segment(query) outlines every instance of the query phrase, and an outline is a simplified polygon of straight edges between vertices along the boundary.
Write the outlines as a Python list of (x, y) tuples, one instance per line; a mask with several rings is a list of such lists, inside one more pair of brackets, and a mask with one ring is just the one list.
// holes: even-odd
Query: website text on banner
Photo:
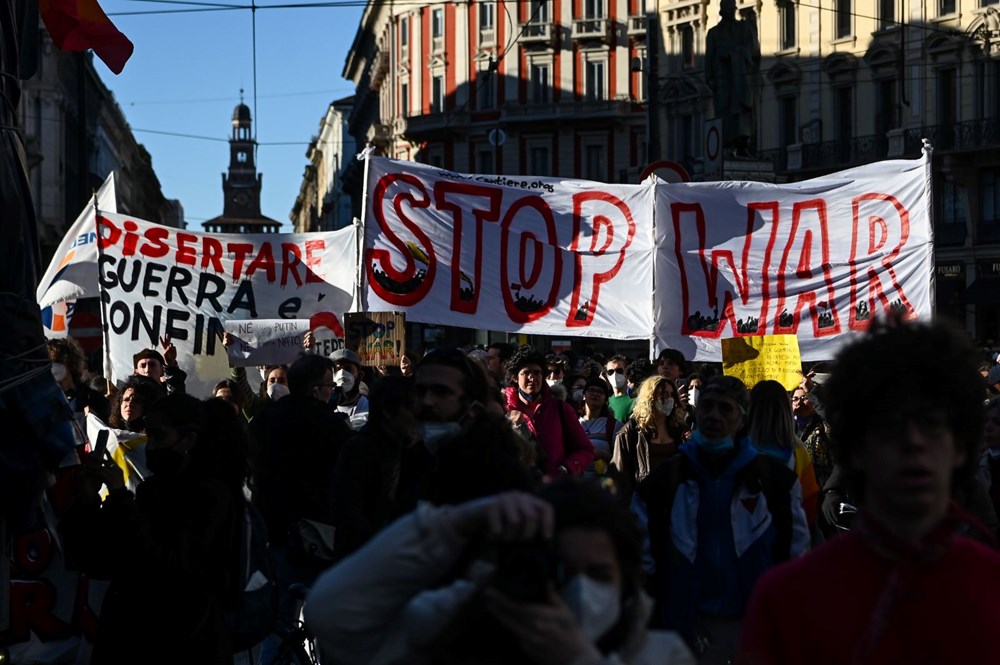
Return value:
[(661, 185), (657, 186), (655, 346), (676, 348), (691, 360), (722, 361), (721, 339), (738, 336), (796, 334), (803, 361), (830, 359), (839, 347), (866, 329), (871, 320), (891, 310), (903, 310), (908, 317), (926, 318), (932, 315), (933, 246), (929, 205), (931, 192), (928, 157), (918, 160), (885, 161), (807, 181), (780, 185), (738, 182)]
[(410, 162), (372, 157), (368, 166), (363, 311), (403, 311), (411, 321), (502, 331), (559, 335), (581, 335), (619, 339), (648, 339), (652, 328), (652, 220), (654, 191), (651, 185), (618, 185), (555, 178), (464, 175)]
[(309, 319), (313, 327), (340, 327), (339, 315), (352, 308), (352, 294), (356, 278), (356, 229), (352, 226), (339, 231), (308, 234), (209, 234), (167, 227), (110, 213), (99, 218), (101, 254), (99, 272), (114, 380), (119, 382), (132, 373), (132, 356), (141, 349), (158, 346), (159, 338), (169, 335), (178, 352), (178, 364), (188, 374), (187, 391), (198, 397), (207, 396), (215, 382), (228, 376), (227, 353), (220, 343), (225, 321), (232, 319)]

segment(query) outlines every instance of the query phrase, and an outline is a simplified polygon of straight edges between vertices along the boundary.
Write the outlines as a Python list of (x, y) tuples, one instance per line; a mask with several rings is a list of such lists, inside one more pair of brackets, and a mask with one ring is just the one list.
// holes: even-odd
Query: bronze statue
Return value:
[(713, 90), (714, 116), (723, 120), (723, 141), (727, 154), (738, 157), (750, 158), (755, 135), (755, 114), (758, 70), (760, 62), (760, 47), (752, 11), (742, 20), (736, 20), (736, 0), (721, 0), (720, 13), (721, 19), (707, 34), (705, 69), (706, 83)]

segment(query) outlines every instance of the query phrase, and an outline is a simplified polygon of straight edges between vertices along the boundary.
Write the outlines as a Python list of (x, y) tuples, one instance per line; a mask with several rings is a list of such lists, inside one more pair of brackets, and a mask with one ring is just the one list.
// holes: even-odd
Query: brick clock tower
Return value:
[(222, 233), (278, 233), (281, 223), (261, 214), (260, 199), (262, 184), (262, 174), (257, 173), (255, 162), (256, 143), (251, 130), (252, 123), (250, 109), (242, 101), (241, 90), (241, 103), (235, 107), (232, 119), (232, 136), (230, 140), (230, 162), (227, 174), (222, 174), (224, 201), (223, 215), (202, 223), (206, 231)]

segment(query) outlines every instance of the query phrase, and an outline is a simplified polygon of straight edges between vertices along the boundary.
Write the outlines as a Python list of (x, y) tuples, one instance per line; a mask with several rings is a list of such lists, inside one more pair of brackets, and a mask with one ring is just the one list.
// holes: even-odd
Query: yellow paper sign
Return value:
[(722, 339), (722, 354), (724, 375), (740, 378), (750, 389), (761, 380), (774, 380), (780, 383), (789, 391), (798, 386), (801, 380), (801, 360), (797, 337), (793, 335), (771, 335)]

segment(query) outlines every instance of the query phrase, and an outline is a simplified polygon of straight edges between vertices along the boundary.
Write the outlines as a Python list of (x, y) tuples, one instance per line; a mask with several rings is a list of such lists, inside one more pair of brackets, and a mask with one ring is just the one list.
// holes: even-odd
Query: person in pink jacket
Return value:
[(506, 411), (513, 425), (520, 431), (529, 433), (537, 441), (540, 457), (539, 463), (547, 477), (580, 476), (594, 458), (594, 448), (579, 422), (572, 406), (555, 397), (546, 382), (543, 370), (547, 365), (544, 356), (529, 347), (516, 352), (509, 362), (507, 372), (509, 385), (504, 391)]

